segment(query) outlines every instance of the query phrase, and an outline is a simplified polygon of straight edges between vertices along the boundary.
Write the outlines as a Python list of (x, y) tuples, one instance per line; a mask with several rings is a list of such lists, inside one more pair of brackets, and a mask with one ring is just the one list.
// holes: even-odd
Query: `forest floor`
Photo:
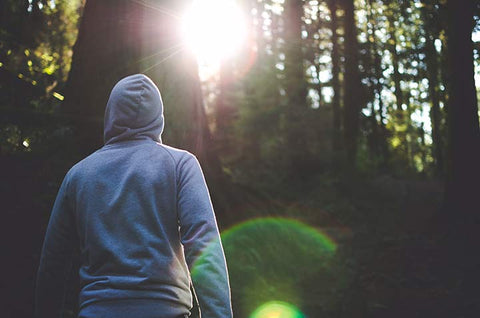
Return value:
[(478, 263), (468, 264), (472, 258), (468, 255), (479, 251), (464, 250), (439, 230), (435, 223), (443, 201), (443, 183), (437, 180), (396, 178), (386, 175), (369, 178), (342, 178), (320, 175), (312, 184), (309, 191), (305, 191), (292, 198), (291, 203), (284, 206), (284, 216), (297, 218), (327, 234), (338, 244), (337, 253), (344, 268), (336, 273), (350, 276), (349, 280), (338, 292), (338, 304), (324, 316), (348, 317), (480, 317), (480, 294), (475, 287), (478, 282)]
[[(337, 246), (335, 263), (338, 267), (329, 272), (340, 277), (332, 288), (321, 273), (304, 273), (320, 277), (311, 281), (299, 278), (298, 282), (302, 295), (306, 317), (477, 317), (480, 312), (480, 300), (478, 296), (479, 270), (474, 263), (468, 267), (468, 253), (477, 255), (478, 251), (465, 250), (445, 243), (447, 239), (435, 229), (432, 223), (440, 209), (443, 198), (443, 184), (436, 180), (396, 178), (387, 175), (364, 178), (355, 178), (321, 175), (314, 178), (303, 190), (286, 188), (271, 195), (257, 208), (243, 211), (245, 219), (272, 216), (299, 220), (331, 238)], [(26, 158), (2, 158), (1, 166), (10, 168), (2, 172), (2, 181), (1, 189), (4, 209), (2, 235), (3, 249), (1, 291), (7, 306), (1, 316), (8, 318), (31, 317), (35, 276), (49, 210), (61, 179), (52, 181), (52, 175), (61, 176), (68, 167)], [(248, 296), (248, 292), (236, 288), (235, 281), (244, 281), (244, 277), (236, 277), (235, 264), (231, 272), (234, 305), (242, 302), (234, 298)], [(286, 253), (297, 254), (281, 245), (277, 248), (281, 254), (278, 261), (287, 261)], [(295, 264), (296, 276), (304, 274), (298, 270), (300, 264)], [(252, 266), (252, 271), (261, 273), (261, 269)]]

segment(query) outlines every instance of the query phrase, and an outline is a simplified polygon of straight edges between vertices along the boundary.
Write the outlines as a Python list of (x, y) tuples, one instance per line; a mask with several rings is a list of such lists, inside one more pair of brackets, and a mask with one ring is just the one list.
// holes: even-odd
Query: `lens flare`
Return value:
[(295, 219), (275, 217), (253, 219), (237, 225), (222, 233), (222, 241), (228, 265), (232, 290), (232, 297), (235, 301), (235, 311), (238, 316), (257, 318), (295, 318), (302, 317), (298, 310), (289, 310), (287, 304), (293, 304), (299, 308), (310, 308), (313, 300), (316, 304), (320, 301), (310, 296), (312, 292), (322, 298), (321, 303), (328, 301), (328, 296), (337, 284), (336, 265), (336, 243), (317, 228), (308, 225)]
[(258, 308), (251, 314), (249, 318), (304, 318), (304, 315), (294, 306), (285, 302), (277, 301), (272, 301), (262, 305)]
[(222, 234), (223, 239), (228, 240), (239, 233), (245, 232), (249, 232), (257, 230), (264, 231), (279, 231), (276, 233), (281, 233), (285, 231), (291, 234), (288, 235), (295, 235), (295, 239), (302, 239), (304, 243), (306, 240), (312, 243), (311, 247), (324, 249), (329, 252), (336, 252), (337, 245), (334, 240), (329, 237), (324, 233), (297, 220), (284, 218), (268, 217), (266, 218), (261, 218), (248, 221), (237, 225)]
[(239, 48), (245, 40), (246, 32), (246, 24), (242, 12), (233, 0), (196, 0), (183, 17), (182, 30), (185, 43), (194, 53), (201, 63), (217, 63), (223, 58), (233, 55)]

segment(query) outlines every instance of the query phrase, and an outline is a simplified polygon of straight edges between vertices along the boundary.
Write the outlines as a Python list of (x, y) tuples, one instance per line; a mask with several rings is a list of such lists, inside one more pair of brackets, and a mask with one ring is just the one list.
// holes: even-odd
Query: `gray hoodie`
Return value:
[(68, 172), (60, 188), (53, 208), (45, 238), (37, 279), (36, 298), (36, 313), (38, 317), (57, 317), (62, 310), (66, 279), (73, 251), (78, 249), (80, 254), (80, 271), (79, 317), (142, 317), (177, 317), (189, 314), (192, 304), (190, 285), (193, 281), (203, 318), (232, 317), (228, 275), (222, 246), (207, 187), (198, 160), (190, 153), (163, 145), (160, 138), (164, 125), (162, 100), (156, 85), (146, 75), (133, 75), (120, 80), (112, 90), (105, 113), (105, 146), (78, 163)]

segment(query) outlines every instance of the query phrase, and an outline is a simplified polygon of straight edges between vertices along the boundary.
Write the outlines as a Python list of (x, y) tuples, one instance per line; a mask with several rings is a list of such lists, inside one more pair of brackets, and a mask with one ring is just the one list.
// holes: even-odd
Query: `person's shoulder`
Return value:
[(191, 160), (196, 160), (196, 159), (195, 155), (186, 150), (178, 148), (177, 148), (163, 144), (157, 144), (161, 147), (169, 154), (176, 163), (179, 163)]
[(76, 177), (80, 174), (83, 174), (88, 167), (92, 166), (92, 162), (95, 162), (99, 152), (104, 148), (101, 148), (96, 151), (85, 157), (73, 165), (69, 170), (66, 175), (66, 178), (71, 179)]

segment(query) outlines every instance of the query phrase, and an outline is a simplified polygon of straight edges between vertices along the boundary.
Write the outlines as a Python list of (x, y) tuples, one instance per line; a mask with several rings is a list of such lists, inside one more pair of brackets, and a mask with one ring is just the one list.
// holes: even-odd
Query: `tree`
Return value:
[[(478, 183), (480, 179), (480, 138), (477, 95), (474, 80), (472, 33), (474, 22), (475, 2), (467, 0), (460, 1), (450, 0), (447, 3), (447, 91), (449, 97), (447, 107), (448, 145), (447, 146), (447, 177), (444, 206), (438, 216), (440, 228), (445, 238), (442, 243), (445, 247), (444, 273), (445, 279), (458, 285), (454, 295), (454, 299), (460, 299), (467, 298), (476, 293), (480, 279), (478, 269), (480, 265), (480, 258), (478, 253), (471, 253), (477, 249), (480, 236), (480, 215), (478, 207)], [(478, 311), (478, 306), (468, 306), (467, 312)]]
[[(133, 73), (144, 73), (154, 80), (160, 89), (165, 107), (166, 128), (162, 138), (165, 143), (191, 151), (199, 158), (210, 185), (213, 189), (226, 183), (216, 151), (213, 147), (211, 135), (207, 122), (196, 62), (191, 54), (184, 49), (179, 34), (179, 15), (187, 1), (174, 1), (144, 2), (124, 0), (107, 0), (95, 1), (91, 0), (86, 2), (77, 40), (75, 44), (71, 69), (65, 91), (64, 112), (69, 115), (77, 130), (76, 139), (72, 146), (79, 151), (81, 156), (88, 154), (102, 145), (103, 115), (110, 91), (118, 80)], [(216, 192), (212, 190), (212, 196), (220, 215), (230, 204), (234, 204), (233, 194), (225, 190), (219, 198)]]
[(381, 55), (381, 46), (375, 38), (377, 31), (382, 26), (378, 27), (380, 18), (376, 14), (373, 1), (369, 0), (365, 9), (366, 13), (366, 29), (365, 31), (367, 39), (365, 53), (365, 73), (364, 78), (368, 78), (369, 94), (368, 98), (370, 106), (369, 125), (370, 130), (368, 138), (368, 143), (370, 150), (372, 159), (379, 160), (381, 167), (385, 169), (388, 165), (389, 157), (389, 151), (387, 141), (387, 130), (385, 124), (386, 121), (385, 116), (386, 112), (384, 102), (382, 96), (382, 92), (384, 87), (383, 82)]
[(359, 126), (360, 110), (364, 107), (360, 104), (361, 98), (361, 82), (358, 67), (359, 63), (358, 56), (358, 44), (356, 23), (354, 13), (355, 13), (354, 0), (345, 0), (341, 2), (345, 15), (344, 35), (345, 43), (345, 69), (344, 92), (344, 133), (347, 164), (351, 167), (355, 167), (359, 133)]
[(448, 134), (448, 162), (446, 196), (446, 211), (449, 215), (446, 219), (453, 219), (462, 224), (477, 230), (480, 223), (480, 215), (478, 211), (478, 180), (480, 180), (480, 138), (478, 108), (478, 104), (473, 73), (473, 47), (471, 37), (473, 26), (474, 1), (455, 1), (451, 0), (447, 2), (448, 22), (447, 28), (448, 58), (448, 84), (449, 100), (447, 112)]
[(337, 2), (333, 0), (328, 0), (327, 4), (330, 10), (330, 15), (331, 19), (330, 26), (332, 34), (331, 38), (332, 46), (331, 58), (332, 62), (332, 86), (334, 94), (332, 101), (333, 117), (333, 137), (332, 139), (334, 151), (338, 152), (341, 147), (341, 115), (340, 100), (341, 94), (340, 77), (340, 56), (338, 38), (338, 31)]
[(292, 177), (301, 179), (306, 176), (308, 169), (307, 165), (308, 151), (305, 132), (304, 121), (307, 104), (307, 84), (305, 78), (304, 57), (302, 35), (302, 19), (304, 12), (303, 1), (299, 0), (287, 0), (284, 5), (284, 25), (283, 34), (285, 59), (284, 64), (285, 66), (284, 79), (287, 102), (285, 113), (286, 152), (288, 159), (288, 168)]

